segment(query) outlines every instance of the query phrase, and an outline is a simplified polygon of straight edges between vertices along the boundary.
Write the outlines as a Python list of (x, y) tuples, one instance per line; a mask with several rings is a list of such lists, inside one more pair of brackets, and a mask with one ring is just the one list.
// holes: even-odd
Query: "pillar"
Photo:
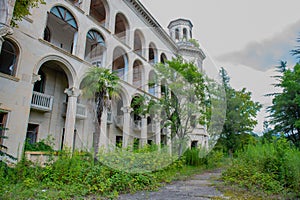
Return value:
[(157, 114), (154, 119), (155, 127), (155, 144), (159, 146), (160, 146), (161, 142), (161, 131), (160, 124), (161, 120)]
[(65, 89), (65, 91), (64, 91), (68, 96), (67, 110), (66, 114), (65, 129), (64, 144), (63, 148), (65, 149), (67, 147), (71, 148), (73, 150), (74, 133), (76, 120), (77, 101), (78, 96), (82, 93), (81, 92), (79, 89), (73, 87), (71, 88)]
[(146, 145), (147, 143), (147, 115), (145, 116), (143, 116), (141, 122), (142, 120), (141, 126), (142, 124), (141, 131), (141, 145), (142, 147)]
[(133, 109), (129, 106), (125, 106), (120, 109), (123, 111), (123, 142), (122, 144), (123, 148), (126, 148), (128, 145), (129, 136), (130, 132), (130, 114), (132, 110)]

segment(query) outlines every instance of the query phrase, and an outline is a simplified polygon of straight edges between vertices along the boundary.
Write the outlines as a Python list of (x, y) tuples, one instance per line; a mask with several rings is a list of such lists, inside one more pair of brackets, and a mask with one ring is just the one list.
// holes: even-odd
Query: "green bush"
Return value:
[[(85, 197), (89, 195), (98, 195), (113, 198), (117, 197), (119, 193), (135, 192), (139, 190), (152, 190), (158, 187), (160, 182), (167, 182), (173, 179), (181, 168), (184, 168), (184, 161), (180, 160), (164, 160), (167, 159), (174, 159), (166, 150), (159, 151), (154, 147), (148, 146), (136, 151), (120, 149), (121, 154), (110, 152), (101, 154), (106, 157), (115, 156), (113, 160), (117, 162), (123, 160), (125, 167), (131, 167), (132, 171), (127, 172), (116, 168), (110, 168), (107, 163), (95, 162), (93, 156), (87, 153), (77, 152), (72, 153), (65, 151), (59, 152), (57, 159), (52, 163), (42, 167), (38, 166), (33, 163), (23, 159), (12, 169), (1, 162), (0, 167), (0, 199), (69, 199)], [(135, 169), (139, 169), (142, 167), (148, 169), (156, 169), (156, 171), (140, 171), (137, 174)], [(125, 165), (127, 161), (134, 161), (130, 164)], [(169, 165), (163, 164), (167, 161)], [(142, 166), (137, 164), (142, 162)]]
[(222, 175), (223, 179), (228, 183), (234, 183), (252, 190), (261, 190), (267, 193), (278, 194), (294, 193), (296, 195), (300, 195), (300, 151), (293, 147), (285, 138), (281, 138), (273, 142), (255, 145), (249, 145), (247, 149), (236, 153), (236, 157), (233, 161), (232, 165)]

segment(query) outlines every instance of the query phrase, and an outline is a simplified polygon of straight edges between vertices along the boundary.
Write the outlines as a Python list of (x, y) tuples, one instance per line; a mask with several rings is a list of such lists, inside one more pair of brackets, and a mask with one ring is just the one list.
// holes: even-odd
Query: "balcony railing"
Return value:
[[(79, 119), (86, 119), (87, 117), (87, 110), (85, 105), (77, 103), (76, 114), (76, 118)], [(64, 118), (66, 116), (67, 108), (67, 102), (64, 102), (64, 107), (63, 107), (64, 109), (63, 114)]]
[(34, 109), (41, 111), (43, 111), (47, 112), (52, 110), (53, 100), (53, 96), (52, 96), (45, 94), (34, 91), (33, 92), (31, 103), (31, 108)]

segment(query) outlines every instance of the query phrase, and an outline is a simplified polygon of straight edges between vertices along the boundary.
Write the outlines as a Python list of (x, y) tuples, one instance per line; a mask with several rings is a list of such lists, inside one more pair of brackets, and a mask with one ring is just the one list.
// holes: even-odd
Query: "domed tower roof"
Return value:
[(168, 26), (169, 32), (171, 37), (176, 43), (184, 41), (189, 41), (192, 37), (192, 31), (193, 25), (190, 20), (180, 18), (170, 22)]
[(182, 25), (186, 25), (190, 27), (191, 30), (193, 27), (193, 25), (191, 21), (187, 19), (180, 18), (178, 19), (173, 20), (169, 23), (168, 28), (169, 29), (170, 29), (175, 26)]

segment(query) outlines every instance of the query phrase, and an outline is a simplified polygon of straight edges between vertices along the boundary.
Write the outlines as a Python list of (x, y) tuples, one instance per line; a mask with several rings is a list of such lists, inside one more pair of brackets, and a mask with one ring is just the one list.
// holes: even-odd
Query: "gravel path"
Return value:
[(195, 175), (187, 180), (181, 181), (175, 181), (162, 187), (158, 191), (152, 192), (147, 191), (143, 191), (133, 194), (125, 194), (119, 196), (119, 200), (184, 200), (205, 200), (214, 198), (217, 199), (228, 199), (214, 187), (214, 182), (216, 178), (220, 177), (222, 171), (218, 170), (208, 171), (201, 174)]

